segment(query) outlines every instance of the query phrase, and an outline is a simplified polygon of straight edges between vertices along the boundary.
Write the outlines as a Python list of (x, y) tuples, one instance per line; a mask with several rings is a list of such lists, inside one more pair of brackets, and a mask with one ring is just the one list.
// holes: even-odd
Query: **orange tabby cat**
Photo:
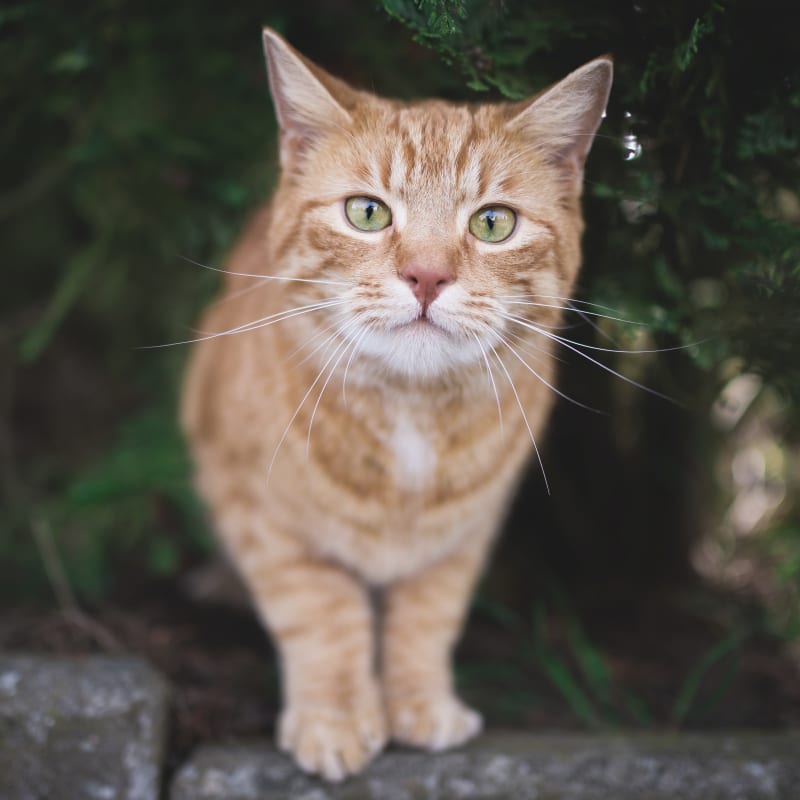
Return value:
[[(450, 659), (475, 582), (522, 471), (545, 425), (553, 396), (552, 333), (580, 265), (582, 167), (607, 102), (613, 67), (605, 57), (588, 63), (530, 101), (471, 105), (432, 101), (404, 104), (352, 89), (308, 61), (271, 30), (263, 32), (270, 84), (279, 122), (282, 175), (271, 204), (255, 216), (232, 255), (221, 299), (206, 312), (187, 375), (181, 417), (197, 463), (198, 482), (219, 531), (280, 651), (285, 701), (277, 738), (305, 770), (336, 780), (361, 769), (388, 740), (437, 750), (460, 744), (480, 731), (481, 718), (454, 695)], [(371, 588), (380, 590), (380, 604), (371, 603)]]

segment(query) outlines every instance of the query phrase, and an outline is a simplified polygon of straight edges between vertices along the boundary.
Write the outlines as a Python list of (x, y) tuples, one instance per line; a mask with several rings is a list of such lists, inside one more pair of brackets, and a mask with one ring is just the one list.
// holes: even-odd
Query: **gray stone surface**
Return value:
[(0, 799), (5, 800), (157, 800), (160, 792), (161, 764), (165, 736), (167, 691), (164, 681), (145, 662), (135, 658), (89, 657), (71, 659), (0, 655)]
[(485, 735), (464, 750), (436, 755), (398, 750), (385, 753), (360, 776), (333, 787), (303, 775), (289, 761), (268, 745), (217, 746), (202, 749), (175, 775), (169, 800), (796, 800), (800, 800), (800, 734), (683, 735), (569, 736), (522, 734)]

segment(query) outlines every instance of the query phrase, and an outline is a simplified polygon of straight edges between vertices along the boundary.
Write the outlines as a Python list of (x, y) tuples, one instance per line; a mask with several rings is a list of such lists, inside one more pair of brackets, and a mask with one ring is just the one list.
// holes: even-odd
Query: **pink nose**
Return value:
[(412, 263), (402, 269), (399, 274), (402, 280), (406, 282), (421, 305), (424, 312), (437, 297), (446, 286), (454, 282), (456, 276), (450, 269), (443, 267), (424, 267), (418, 264)]

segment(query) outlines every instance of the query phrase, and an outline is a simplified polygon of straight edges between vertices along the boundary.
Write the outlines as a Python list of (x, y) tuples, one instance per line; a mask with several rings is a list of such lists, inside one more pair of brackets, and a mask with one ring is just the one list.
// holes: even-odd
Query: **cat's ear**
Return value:
[(311, 144), (331, 128), (346, 126), (351, 122), (349, 111), (357, 102), (359, 93), (318, 67), (295, 50), (279, 35), (269, 28), (263, 28), (263, 42), (270, 88), (280, 129), (280, 155), (282, 167), (286, 168)]
[(570, 177), (581, 184), (584, 163), (592, 144), (595, 133), (604, 115), (613, 79), (613, 70), (611, 58), (606, 56), (590, 61), (532, 99), (519, 104), (513, 109), (514, 115), (507, 124), (510, 128), (521, 132), (551, 159), (564, 167)]

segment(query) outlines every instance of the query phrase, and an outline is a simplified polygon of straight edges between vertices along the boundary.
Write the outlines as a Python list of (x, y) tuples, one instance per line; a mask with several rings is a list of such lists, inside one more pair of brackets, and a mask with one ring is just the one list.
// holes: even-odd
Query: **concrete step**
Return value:
[(44, 656), (0, 655), (0, 799), (5, 800), (159, 800), (167, 714), (167, 686), (161, 677), (141, 659), (122, 657), (53, 658)]
[(303, 775), (290, 761), (267, 743), (204, 747), (179, 771), (172, 784), (170, 800), (800, 800), (800, 734), (636, 734), (556, 735), (525, 733), (489, 733), (459, 751), (435, 754), (393, 749), (380, 756), (362, 775), (334, 786)]

